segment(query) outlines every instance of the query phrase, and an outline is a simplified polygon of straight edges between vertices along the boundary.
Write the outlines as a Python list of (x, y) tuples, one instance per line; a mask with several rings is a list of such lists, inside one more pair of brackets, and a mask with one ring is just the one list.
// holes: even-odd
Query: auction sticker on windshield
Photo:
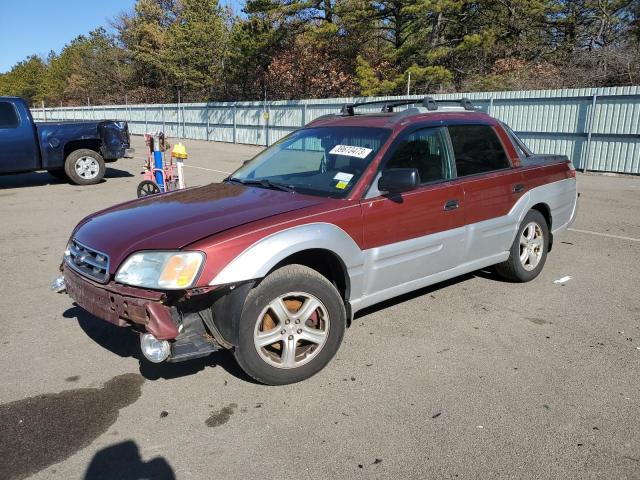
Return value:
[(349, 156), (358, 158), (363, 159), (367, 157), (373, 150), (369, 148), (353, 146), (343, 145), (336, 145), (329, 153), (329, 154)]
[(348, 183), (353, 177), (355, 175), (343, 172), (339, 172), (334, 176), (334, 180), (343, 181)]

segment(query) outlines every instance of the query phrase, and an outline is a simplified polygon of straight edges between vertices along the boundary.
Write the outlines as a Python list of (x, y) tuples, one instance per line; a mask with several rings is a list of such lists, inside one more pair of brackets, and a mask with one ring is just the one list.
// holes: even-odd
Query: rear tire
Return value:
[(89, 149), (80, 149), (74, 151), (67, 156), (64, 169), (67, 176), (74, 183), (80, 185), (87, 185), (99, 183), (104, 177), (106, 170), (104, 160), (99, 153)]
[(261, 383), (271, 385), (282, 385), (302, 381), (314, 375), (327, 365), (339, 348), (344, 335), (346, 324), (346, 313), (344, 303), (337, 289), (323, 276), (314, 270), (302, 265), (287, 265), (271, 273), (247, 295), (241, 318), (238, 333), (238, 344), (233, 353), (242, 369), (250, 376)]
[(546, 219), (538, 210), (530, 210), (522, 221), (510, 250), (510, 255), (508, 260), (495, 266), (496, 272), (504, 279), (515, 282), (529, 282), (538, 276), (542, 270), (546, 261), (550, 236)]

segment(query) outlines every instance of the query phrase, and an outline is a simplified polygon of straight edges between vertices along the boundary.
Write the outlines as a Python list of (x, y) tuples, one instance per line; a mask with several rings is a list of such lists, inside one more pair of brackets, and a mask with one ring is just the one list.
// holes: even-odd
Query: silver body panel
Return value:
[(278, 263), (294, 253), (309, 249), (322, 249), (331, 251), (339, 257), (347, 270), (350, 282), (349, 301), (354, 312), (384, 300), (504, 261), (509, 257), (509, 251), (524, 215), (536, 204), (543, 203), (549, 207), (552, 218), (552, 233), (556, 234), (566, 229), (574, 219), (577, 209), (577, 190), (575, 177), (530, 189), (521, 196), (507, 215), (449, 230), (365, 250), (361, 250), (352, 238), (343, 230), (335, 225), (327, 223), (312, 223), (283, 230), (262, 239), (247, 249), (232, 261), (211, 281), (210, 285), (230, 284), (263, 277)]
[(260, 240), (248, 248), (231, 262), (211, 281), (210, 285), (230, 284), (263, 277), (276, 265), (287, 257), (297, 252), (310, 249), (325, 249), (333, 252), (341, 259), (353, 281), (361, 275), (364, 262), (364, 253), (355, 242), (344, 230), (333, 224), (317, 222), (289, 228), (275, 233)]

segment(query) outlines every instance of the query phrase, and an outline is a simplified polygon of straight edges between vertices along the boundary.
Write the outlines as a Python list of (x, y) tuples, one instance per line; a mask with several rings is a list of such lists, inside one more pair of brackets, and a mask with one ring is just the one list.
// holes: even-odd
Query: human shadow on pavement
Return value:
[(209, 367), (221, 367), (229, 374), (243, 381), (251, 383), (256, 383), (253, 379), (244, 373), (238, 365), (230, 351), (224, 349), (213, 353), (209, 356), (176, 363), (165, 362), (158, 364), (153, 363), (144, 358), (140, 350), (139, 336), (127, 328), (119, 327), (98, 318), (74, 304), (74, 306), (66, 310), (63, 314), (64, 318), (76, 319), (79, 325), (86, 335), (102, 347), (123, 358), (133, 357), (138, 360), (140, 373), (146, 380), (170, 379), (183, 377), (195, 374)]
[(97, 452), (92, 459), (84, 475), (84, 480), (109, 480), (113, 479), (126, 480), (141, 480), (145, 479), (162, 480), (175, 480), (176, 477), (172, 468), (165, 458), (157, 457), (145, 462), (141, 458), (137, 444), (132, 441), (126, 441), (107, 447)]

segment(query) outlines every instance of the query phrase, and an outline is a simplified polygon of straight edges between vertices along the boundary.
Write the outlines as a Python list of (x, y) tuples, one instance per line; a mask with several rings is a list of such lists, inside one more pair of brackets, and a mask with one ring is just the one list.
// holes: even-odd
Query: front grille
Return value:
[(105, 254), (84, 245), (72, 238), (65, 253), (65, 261), (68, 266), (84, 276), (102, 283), (106, 283), (109, 277), (109, 257)]

